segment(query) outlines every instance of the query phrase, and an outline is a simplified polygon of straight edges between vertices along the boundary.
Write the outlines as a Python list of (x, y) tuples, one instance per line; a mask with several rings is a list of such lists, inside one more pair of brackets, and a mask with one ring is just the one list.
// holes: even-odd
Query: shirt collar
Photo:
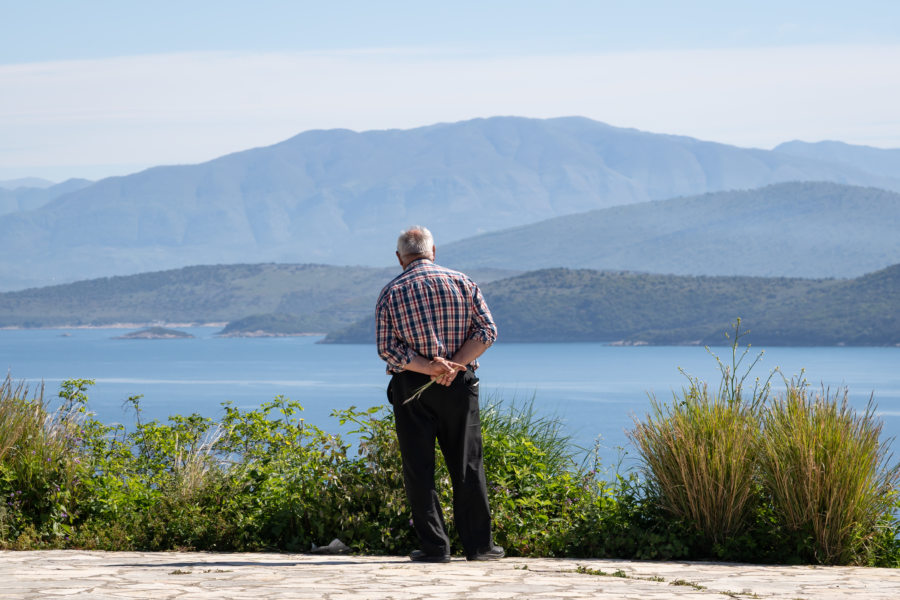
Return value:
[(422, 261), (433, 262), (426, 257), (422, 257), (414, 260), (407, 265), (404, 269), (405, 272), (419, 265)]

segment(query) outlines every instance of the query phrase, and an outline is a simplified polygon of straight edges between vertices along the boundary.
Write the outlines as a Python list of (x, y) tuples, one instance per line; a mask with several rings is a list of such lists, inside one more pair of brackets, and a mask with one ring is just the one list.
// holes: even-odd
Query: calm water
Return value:
[[(96, 384), (90, 391), (90, 407), (104, 421), (132, 424), (132, 414), (123, 408), (124, 399), (141, 393), (145, 420), (193, 412), (216, 418), (222, 414), (221, 403), (227, 400), (249, 410), (281, 393), (305, 406), (307, 421), (334, 432), (338, 424), (328, 416), (332, 409), (354, 405), (361, 408), (384, 404), (387, 377), (372, 345), (318, 345), (316, 337), (276, 338), (215, 338), (215, 328), (190, 328), (195, 340), (114, 340), (124, 331), (107, 329), (25, 330), (0, 330), (0, 363), (14, 379), (46, 384), (45, 398), (55, 394), (61, 381), (70, 378), (95, 378)], [(485, 354), (480, 371), (483, 394), (516, 402), (533, 400), (541, 413), (560, 417), (576, 444), (588, 448), (600, 437), (605, 460), (613, 463), (621, 446), (626, 449), (625, 465), (630, 467), (632, 458), (624, 431), (632, 425), (632, 416), (645, 414), (649, 406), (648, 393), (666, 400), (687, 381), (677, 368), (717, 384), (716, 361), (701, 347), (613, 347), (600, 344), (497, 344)], [(862, 407), (873, 393), (886, 436), (897, 437), (900, 432), (900, 348), (775, 348), (770, 348), (753, 373), (764, 378), (776, 366), (790, 376), (804, 369), (807, 380), (816, 385), (849, 387), (852, 404)], [(714, 348), (724, 359), (730, 348)]]

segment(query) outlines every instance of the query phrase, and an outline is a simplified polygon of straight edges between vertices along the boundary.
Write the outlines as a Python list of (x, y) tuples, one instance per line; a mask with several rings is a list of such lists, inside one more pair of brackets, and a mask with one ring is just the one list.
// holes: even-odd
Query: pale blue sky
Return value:
[(340, 127), (359, 130), (414, 126), (501, 114), (548, 117), (578, 114), (619, 126), (686, 135), (745, 146), (769, 147), (790, 139), (833, 139), (884, 147), (900, 147), (900, 2), (886, 0), (775, 2), (670, 1), (442, 2), (161, 1), (91, 0), (69, 1), (0, 1), (0, 180), (26, 176), (99, 178), (161, 164), (201, 162), (235, 150), (278, 142), (306, 129)]

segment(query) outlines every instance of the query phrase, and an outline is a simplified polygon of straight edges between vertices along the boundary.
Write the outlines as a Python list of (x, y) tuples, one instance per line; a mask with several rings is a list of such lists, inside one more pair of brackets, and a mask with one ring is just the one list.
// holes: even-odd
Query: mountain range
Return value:
[(864, 146), (852, 145), (837, 141), (826, 141), (811, 143), (800, 141), (792, 141), (775, 146), (774, 151), (799, 157), (848, 165), (869, 173), (894, 178), (900, 177), (900, 149), (883, 149)]
[[(396, 234), (404, 227), (417, 222), (431, 227), (440, 246), (481, 234), (587, 211), (726, 190), (745, 190), (788, 181), (825, 181), (899, 191), (900, 178), (888, 168), (868, 169), (841, 153), (823, 157), (792, 144), (778, 150), (747, 149), (683, 137), (619, 128), (578, 117), (541, 120), (512, 117), (496, 117), (403, 130), (356, 132), (344, 130), (308, 131), (278, 144), (225, 156), (202, 164), (158, 167), (128, 176), (108, 178), (62, 194), (32, 210), (17, 209), (0, 217), (3, 259), (0, 263), (0, 289), (6, 290), (200, 264), (263, 262), (298, 262), (384, 266), (391, 264)], [(581, 239), (568, 235), (574, 253), (595, 243), (597, 234)], [(654, 265), (627, 267), (649, 271)]]
[(9, 189), (9, 190), (21, 188), (46, 188), (57, 184), (54, 182), (46, 179), (35, 177), (24, 177), (7, 180), (0, 180), (0, 189)]
[[(85, 188), (93, 182), (83, 179), (70, 179), (56, 185), (47, 181), (47, 185), (41, 184), (45, 180), (27, 178), (8, 182), (9, 187), (0, 186), (0, 216), (21, 211), (35, 210), (66, 194)], [(25, 185), (16, 185), (18, 182)]]

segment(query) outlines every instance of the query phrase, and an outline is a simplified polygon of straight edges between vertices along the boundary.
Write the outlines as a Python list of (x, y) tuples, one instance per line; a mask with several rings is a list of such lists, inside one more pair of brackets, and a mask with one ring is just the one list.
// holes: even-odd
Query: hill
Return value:
[(478, 236), (440, 247), (440, 258), (460, 265), (529, 270), (562, 266), (603, 270), (623, 270), (692, 275), (735, 275), (809, 277), (853, 277), (900, 262), (900, 193), (829, 183), (783, 183), (755, 190), (722, 192), (617, 207), (566, 216)]
[(274, 262), (389, 265), (396, 232), (412, 223), (428, 224), (441, 244), (487, 232), (594, 209), (729, 189), (748, 189), (783, 181), (822, 180), (900, 190), (900, 179), (871, 173), (850, 166), (765, 150), (741, 148), (682, 137), (619, 128), (578, 117), (545, 120), (499, 117), (402, 130), (355, 132), (344, 130), (308, 131), (276, 145), (248, 150), (196, 165), (158, 167), (124, 177), (112, 177), (62, 195), (39, 208), (0, 216), (4, 257), (0, 267), (0, 290), (200, 264)]
[[(501, 331), (501, 342), (551, 342), (594, 341), (663, 344), (719, 344), (735, 317), (741, 317), (753, 343), (772, 345), (900, 345), (900, 264), (853, 279), (825, 279), (683, 276), (552, 268), (511, 276), (509, 272), (484, 270), (469, 273), (480, 283)], [(341, 266), (256, 264), (205, 266), (93, 280), (18, 292), (0, 293), (0, 327), (27, 327), (129, 323), (205, 323), (230, 322), (223, 335), (292, 335), (311, 332), (329, 332), (327, 342), (361, 343), (374, 340), (373, 309), (377, 293), (399, 270)]]
[[(379, 290), (398, 273), (399, 268), (346, 267), (308, 264), (241, 264), (237, 265), (197, 266), (181, 269), (99, 279), (0, 294), (0, 327), (102, 326), (118, 323), (210, 323), (235, 321), (259, 314), (278, 313), (292, 315), (292, 327), (301, 322), (304, 332), (323, 332), (342, 327), (372, 312)], [(484, 282), (510, 275), (507, 271), (480, 270), (472, 273), (479, 281)], [(258, 323), (251, 320), (247, 326), (257, 327)]]
[[(723, 336), (737, 316), (742, 318), (743, 329), (750, 332), (746, 341), (759, 345), (900, 345), (900, 264), (853, 280), (820, 280), (748, 277), (692, 277), (561, 269), (540, 270), (485, 284), (483, 291), (498, 325), (500, 342), (607, 342), (668, 345), (695, 344), (720, 345), (726, 342)], [(327, 336), (326, 343), (371, 343), (374, 339), (374, 320), (368, 318)]]

